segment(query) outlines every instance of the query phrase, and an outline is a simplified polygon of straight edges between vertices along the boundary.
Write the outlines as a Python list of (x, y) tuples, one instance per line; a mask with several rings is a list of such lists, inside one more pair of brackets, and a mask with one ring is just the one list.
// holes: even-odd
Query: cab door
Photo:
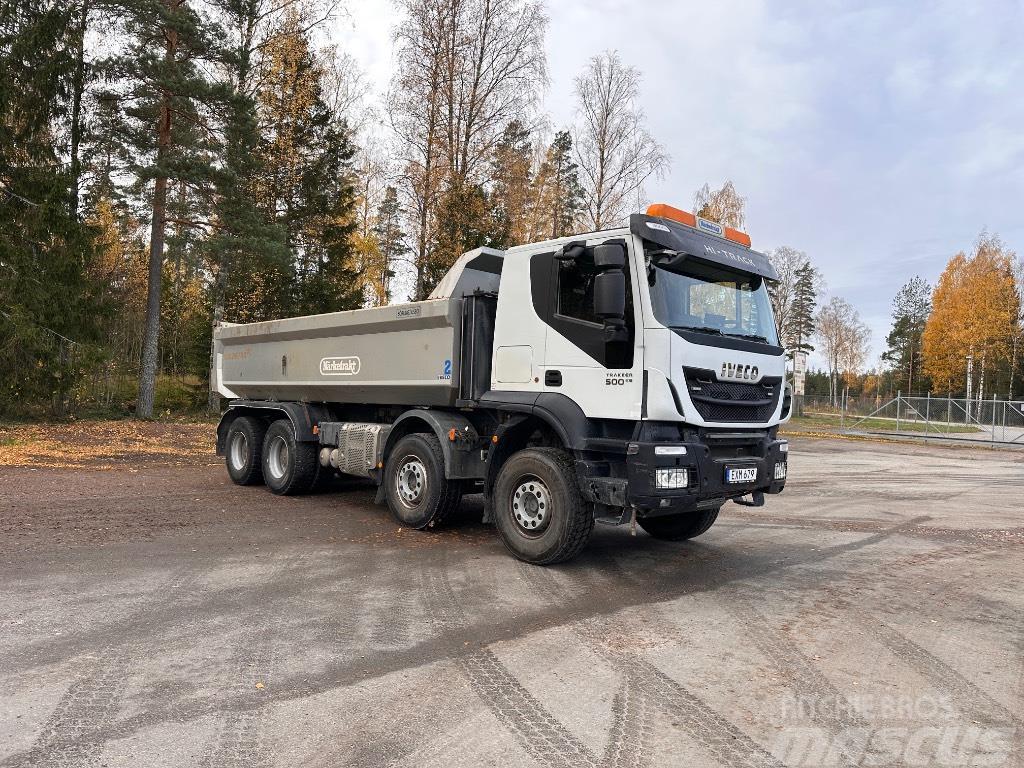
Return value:
[[(638, 296), (633, 239), (629, 235), (588, 240), (582, 254), (572, 259), (559, 259), (555, 253), (532, 257), (545, 262), (532, 264), (533, 280), (547, 279), (546, 301), (538, 313), (547, 326), (542, 382), (544, 391), (564, 394), (578, 404), (588, 417), (640, 420), (642, 413), (643, 375), (642, 325), (637, 322)], [(625, 268), (626, 299), (624, 315), (625, 339), (609, 341), (605, 320), (595, 313), (595, 283), (600, 270), (594, 263), (594, 245), (606, 244), (622, 244), (626, 251)]]

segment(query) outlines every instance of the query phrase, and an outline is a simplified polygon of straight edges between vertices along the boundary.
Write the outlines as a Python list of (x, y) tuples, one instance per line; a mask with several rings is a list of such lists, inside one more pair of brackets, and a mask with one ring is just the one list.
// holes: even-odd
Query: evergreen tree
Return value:
[[(266, 41), (260, 37), (261, 23), (270, 16), (264, 3), (254, 0), (219, 0), (216, 4), (221, 13), (226, 34), (222, 55), (223, 76), (228, 90), (221, 149), (222, 163), (213, 179), (214, 199), (212, 211), (215, 225), (204, 245), (207, 263), (214, 276), (211, 294), (212, 320), (214, 324), (225, 319), (240, 322), (270, 319), (285, 309), (290, 277), (290, 257), (284, 231), (259, 205), (257, 197), (260, 180), (266, 173), (264, 158), (258, 152), (260, 137), (255, 91), (258, 78), (258, 52)], [(212, 389), (208, 398), (211, 411), (218, 409), (219, 397)], [(208, 340), (211, 365), (213, 360), (212, 340)]]
[(814, 350), (814, 346), (810, 343), (816, 331), (815, 322), (819, 277), (819, 273), (808, 261), (796, 270), (796, 278), (786, 326), (783, 330), (783, 337), (792, 356), (799, 353), (808, 354)]
[(122, 177), (131, 164), (131, 151), (124, 129), (124, 118), (120, 95), (109, 89), (102, 89), (91, 98), (89, 128), (83, 139), (82, 153), (83, 185), (83, 208), (94, 213), (102, 200), (112, 204), (122, 221), (129, 213)]
[(308, 314), (353, 309), (362, 307), (363, 299), (355, 264), (351, 239), (356, 227), (354, 216), (356, 190), (352, 162), (355, 152), (347, 125), (337, 120), (325, 107), (314, 115), (313, 126), (319, 152), (310, 158), (303, 171), (297, 218), (301, 223), (299, 290), (298, 312)]
[(52, 412), (64, 413), (85, 365), (96, 349), (98, 322), (104, 309), (86, 267), (93, 259), (94, 229), (78, 221), (73, 200), (73, 175), (60, 139), (73, 106), (74, 58), (67, 47), (80, 20), (75, 7), (55, 2), (16, 2), (5, 4), (0, 20), (0, 411), (15, 411), (27, 405), (48, 403)]
[(491, 164), (490, 175), (492, 187), (490, 196), (493, 218), (491, 243), (494, 247), (503, 248), (527, 242), (527, 218), (530, 195), (532, 156), (530, 131), (518, 120), (513, 120), (507, 125), (496, 146)]
[[(111, 63), (110, 71), (125, 84), (127, 129), (134, 152), (134, 172), (141, 190), (152, 183), (150, 201), (151, 219), (145, 337), (143, 346), (136, 415), (143, 419), (152, 417), (158, 367), (163, 267), (168, 218), (168, 194), (171, 183), (176, 181), (197, 188), (207, 187), (212, 175), (212, 141), (208, 118), (208, 107), (224, 101), (224, 90), (206, 78), (202, 63), (216, 58), (215, 30), (208, 21), (199, 15), (188, 0), (120, 0), (127, 33), (125, 51)], [(189, 220), (182, 223), (190, 227), (197, 222)]]
[(543, 187), (536, 196), (535, 217), (545, 223), (538, 236), (554, 238), (576, 233), (583, 211), (585, 194), (579, 179), (578, 167), (573, 157), (572, 138), (568, 131), (559, 131), (555, 136), (547, 151), (535, 184)]
[(428, 260), (422, 269), (421, 292), (415, 299), (425, 299), (457, 258), (467, 251), (492, 244), (490, 211), (491, 206), (486, 190), (480, 184), (462, 184), (452, 180), (442, 192), (436, 207), (436, 220), (434, 228), (434, 237)]
[(399, 202), (396, 187), (388, 186), (385, 191), (384, 197), (377, 212), (376, 221), (373, 231), (378, 246), (380, 262), (376, 269), (375, 283), (376, 303), (381, 306), (390, 302), (390, 282), (394, 275), (394, 265), (410, 251), (405, 232), (401, 229), (401, 222), (404, 212)]
[(292, 256), (291, 302), (284, 314), (314, 313), (356, 308), (362, 305), (351, 238), (355, 228), (356, 189), (352, 165), (355, 149), (347, 123), (326, 101), (324, 85), (327, 72), (312, 47), (306, 22), (294, 8), (286, 14), (282, 28), (267, 47), (258, 98), (263, 126), (259, 148), (265, 171), (259, 190), (267, 217), (281, 227)]
[(913, 391), (914, 382), (918, 380), (918, 389), (921, 389), (920, 379), (921, 340), (931, 309), (931, 287), (923, 278), (916, 276), (899, 289), (893, 301), (892, 328), (886, 339), (887, 349), (881, 356), (888, 365), (900, 388), (905, 381), (908, 393)]

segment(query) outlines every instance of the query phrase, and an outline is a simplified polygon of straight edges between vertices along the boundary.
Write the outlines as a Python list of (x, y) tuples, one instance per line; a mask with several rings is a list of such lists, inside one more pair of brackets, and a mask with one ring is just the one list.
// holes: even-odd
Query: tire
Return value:
[(691, 539), (704, 533), (713, 525), (719, 514), (720, 507), (714, 509), (664, 517), (644, 518), (638, 518), (637, 522), (643, 530), (653, 537), (661, 540), (672, 541), (679, 541)]
[(280, 419), (272, 423), (267, 430), (263, 442), (262, 470), (265, 483), (272, 492), (279, 495), (296, 495), (308, 492), (316, 479), (318, 462), (318, 447), (316, 443), (297, 441), (291, 423), (288, 419)]
[(493, 492), (495, 522), (500, 536), (507, 549), (518, 559), (532, 564), (546, 565), (567, 561), (578, 555), (586, 545), (594, 527), (593, 507), (581, 497), (572, 457), (564, 451), (550, 448), (523, 449), (512, 455), (499, 471)]
[(391, 451), (386, 461), (383, 481), (389, 509), (396, 520), (404, 526), (419, 529), (431, 528), (441, 524), (458, 508), (462, 496), (463, 484), (459, 481), (450, 481), (445, 476), (444, 458), (440, 442), (433, 434), (416, 434), (407, 435), (399, 440)]
[(263, 484), (262, 453), (266, 428), (261, 420), (246, 415), (235, 419), (230, 425), (227, 436), (225, 454), (225, 460), (229, 476), (235, 484), (245, 486)]

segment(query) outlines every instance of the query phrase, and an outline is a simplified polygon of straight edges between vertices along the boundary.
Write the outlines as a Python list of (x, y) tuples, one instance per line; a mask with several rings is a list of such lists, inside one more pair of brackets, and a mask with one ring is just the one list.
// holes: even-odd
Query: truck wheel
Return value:
[(720, 508), (665, 517), (643, 518), (638, 518), (637, 523), (651, 536), (658, 539), (670, 541), (680, 541), (690, 539), (705, 533), (717, 519)]
[(226, 442), (225, 459), (229, 476), (236, 485), (255, 485), (263, 483), (262, 462), (262, 452), (265, 430), (264, 423), (253, 417), (244, 416), (235, 419), (229, 428)]
[(280, 419), (272, 423), (266, 432), (263, 444), (262, 466), (264, 479), (269, 489), (279, 495), (295, 495), (308, 492), (316, 478), (318, 461), (317, 456), (317, 444), (297, 441), (291, 423), (288, 419)]
[(584, 548), (594, 527), (593, 509), (581, 496), (572, 459), (566, 452), (557, 449), (539, 448), (519, 451), (510, 457), (500, 470), (494, 486), (495, 525), (504, 544), (515, 557), (529, 563), (545, 565), (566, 561), (576, 556)]
[(448, 480), (445, 476), (444, 458), (439, 440), (434, 435), (415, 433), (401, 438), (390, 452), (386, 462), (384, 477), (385, 490), (389, 508), (396, 519), (405, 526), (417, 529), (422, 529), (440, 524), (458, 507), (462, 494), (462, 482)]

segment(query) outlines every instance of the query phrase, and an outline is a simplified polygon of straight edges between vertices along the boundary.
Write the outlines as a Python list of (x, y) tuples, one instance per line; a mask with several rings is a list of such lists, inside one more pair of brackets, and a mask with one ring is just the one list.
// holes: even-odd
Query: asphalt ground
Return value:
[(222, 466), (123, 465), (107, 469), (0, 468), (0, 766), (533, 766), (1024, 765), (1024, 454), (855, 440), (795, 438), (792, 447), (788, 488), (761, 509), (727, 505), (713, 529), (695, 541), (671, 545), (621, 527), (599, 527), (582, 557), (564, 566), (540, 568), (520, 564), (505, 553), (492, 528), (479, 524), (480, 500), (466, 499), (460, 520), (439, 531), (400, 530), (367, 486), (346, 485), (315, 496), (288, 498), (230, 484)]

